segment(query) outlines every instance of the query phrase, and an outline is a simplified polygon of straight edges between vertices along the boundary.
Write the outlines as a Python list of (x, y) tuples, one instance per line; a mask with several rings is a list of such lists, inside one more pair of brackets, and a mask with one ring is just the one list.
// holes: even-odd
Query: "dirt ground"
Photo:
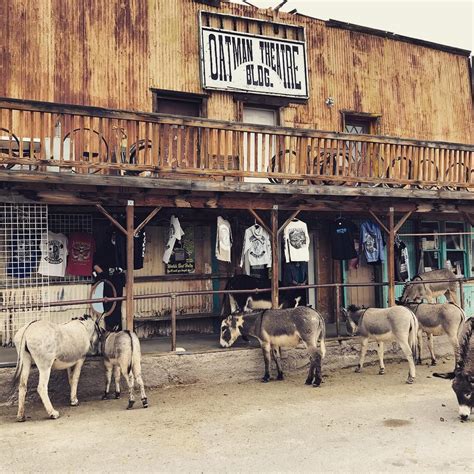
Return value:
[[(91, 472), (342, 472), (474, 472), (473, 421), (462, 423), (457, 419), (457, 404), (449, 382), (431, 377), (433, 369), (425, 366), (419, 368), (415, 385), (405, 385), (407, 369), (406, 363), (388, 365), (386, 376), (377, 376), (377, 366), (367, 367), (364, 374), (356, 374), (350, 369), (326, 373), (322, 387), (317, 389), (303, 385), (304, 374), (291, 374), (283, 381), (264, 384), (254, 379), (246, 383), (209, 386), (183, 386), (149, 392), (150, 408), (143, 409), (138, 401), (137, 408), (126, 412), (126, 395), (120, 400), (82, 400), (79, 407), (68, 407), (63, 400), (57, 400), (56, 407), (62, 415), (58, 420), (48, 420), (41, 404), (27, 404), (27, 423), (15, 423), (16, 407), (0, 407), (1, 467), (2, 472), (34, 471)], [(436, 369), (446, 372), (452, 363), (448, 361)]]

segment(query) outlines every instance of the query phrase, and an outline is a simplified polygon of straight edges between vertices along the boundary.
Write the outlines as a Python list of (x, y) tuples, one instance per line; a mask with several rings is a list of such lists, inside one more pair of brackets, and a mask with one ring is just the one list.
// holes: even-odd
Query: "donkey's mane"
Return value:
[(353, 304), (352, 304), (348, 306), (347, 310), (350, 312), (354, 312), (358, 311), (363, 308), (357, 306)]
[(474, 317), (468, 320), (470, 323), (468, 329), (464, 335), (460, 346), (459, 355), (459, 361), (456, 368), (457, 370), (462, 371), (469, 351), (471, 338), (474, 332)]
[(70, 320), (75, 320), (84, 321), (92, 318), (91, 317), (91, 316), (87, 314), (83, 314), (85, 315), (78, 317), (74, 317)]

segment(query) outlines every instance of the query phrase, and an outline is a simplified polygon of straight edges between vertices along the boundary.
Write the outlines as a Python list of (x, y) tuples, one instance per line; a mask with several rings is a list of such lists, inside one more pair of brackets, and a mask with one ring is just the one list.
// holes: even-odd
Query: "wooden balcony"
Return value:
[(159, 114), (143, 113), (2, 98), (0, 102), (0, 169), (67, 173), (126, 176), (141, 176), (180, 179), (251, 181), (279, 184), (328, 184), (346, 186), (380, 186), (404, 188), (466, 190), (474, 191), (474, 145), (420, 141), (380, 136), (333, 133), (308, 129), (261, 126)]

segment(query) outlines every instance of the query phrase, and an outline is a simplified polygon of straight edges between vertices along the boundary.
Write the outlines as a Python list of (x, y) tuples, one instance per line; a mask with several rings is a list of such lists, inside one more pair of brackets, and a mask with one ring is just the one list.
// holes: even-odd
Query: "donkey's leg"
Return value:
[(22, 370), (20, 376), (19, 386), (18, 391), (18, 404), (17, 421), (21, 422), (25, 421), (25, 401), (27, 390), (27, 384), (29, 376), (31, 365), (31, 358), (30, 354), (25, 351), (23, 358), (23, 363)]
[(108, 399), (109, 397), (110, 385), (111, 383), (113, 366), (110, 361), (104, 359), (104, 363), (106, 374), (105, 373), (106, 378), (106, 382), (104, 394), (102, 398), (104, 400)]
[[(115, 390), (115, 398), (118, 399), (120, 398), (120, 392), (121, 392), (120, 388), (120, 384), (121, 370), (119, 365), (115, 365), (113, 369), (115, 384), (116, 389)], [(126, 376), (126, 372), (124, 372), (124, 376)]]
[(311, 362), (311, 366), (313, 373), (313, 378), (312, 383), (313, 387), (319, 387), (322, 381), (321, 370), (321, 355), (316, 346), (308, 346), (308, 350), (310, 357)]
[(37, 363), (39, 374), (39, 380), (37, 388), (37, 391), (40, 396), (46, 411), (51, 419), (57, 419), (59, 416), (59, 412), (54, 409), (49, 398), (48, 391), (48, 385), (51, 371), (51, 367), (48, 363), (44, 363), (40, 364)]
[(431, 365), (434, 366), (436, 365), (436, 358), (434, 350), (434, 337), (432, 333), (428, 333), (430, 334), (427, 334), (428, 338), (428, 347), (430, 352), (431, 358)]
[(453, 347), (455, 360), (455, 368), (456, 368), (458, 360), (459, 352), (459, 341), (457, 335), (458, 334), (449, 334), (448, 332), (448, 337)]
[(120, 360), (120, 364), (121, 372), (123, 373), (127, 383), (129, 391), (129, 399), (127, 409), (131, 409), (135, 403), (134, 390), (134, 379), (133, 370), (129, 370), (129, 365), (128, 361), (124, 360)]
[(381, 375), (385, 374), (384, 357), (384, 343), (379, 341), (377, 349), (379, 360), (379, 375)]
[(141, 364), (135, 362), (133, 367), (135, 378), (139, 386), (142, 404), (144, 408), (148, 408), (148, 402), (145, 391), (144, 384), (141, 373)]
[(453, 291), (449, 289), (445, 292), (445, 296), (448, 301), (452, 303), (458, 304), (457, 296), (456, 291)]
[(361, 342), (361, 351), (360, 355), (359, 364), (355, 371), (355, 372), (359, 373), (362, 370), (368, 346), (368, 342), (369, 342), (368, 338), (364, 338)]
[(271, 351), (271, 347), (269, 343), (263, 342), (261, 344), (264, 361), (265, 366), (265, 370), (264, 375), (262, 379), (262, 382), (268, 382), (270, 379), (270, 370), (271, 354), (270, 356)]
[(81, 370), (85, 359), (81, 359), (77, 361), (77, 362), (74, 366), (72, 373), (71, 384), (70, 402), (71, 406), (77, 406), (79, 402), (78, 403), (77, 394), (77, 389), (78, 383), (80, 376)]
[(409, 375), (407, 379), (406, 383), (411, 384), (415, 381), (416, 374), (415, 365), (414, 363), (412, 351), (409, 344), (408, 345), (408, 341), (399, 339), (398, 342), (408, 362), (409, 366)]
[(418, 351), (417, 357), (418, 355), (416, 362), (417, 365), (421, 365), (422, 363), (422, 359), (423, 339), (423, 331), (420, 327), (417, 333), (417, 353)]
[(277, 346), (273, 346), (272, 344), (271, 348), (273, 357), (275, 361), (277, 367), (277, 371), (278, 375), (277, 376), (277, 380), (283, 380), (283, 376), (282, 367), (280, 356), (280, 348)]
[(69, 367), (67, 369), (68, 382), (70, 387), (71, 387), (72, 381), (72, 369), (73, 368)]

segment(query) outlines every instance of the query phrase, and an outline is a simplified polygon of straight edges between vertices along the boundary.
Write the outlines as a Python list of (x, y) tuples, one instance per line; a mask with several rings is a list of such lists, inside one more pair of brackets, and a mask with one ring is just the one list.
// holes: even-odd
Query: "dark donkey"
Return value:
[[(280, 357), (280, 347), (296, 347), (301, 341), (306, 345), (310, 359), (310, 366), (306, 384), (318, 387), (321, 382), (321, 361), (325, 354), (325, 322), (322, 316), (312, 308), (300, 306), (296, 308), (235, 313), (222, 321), (220, 343), (222, 347), (230, 347), (240, 335), (257, 337), (262, 348), (265, 365), (265, 371), (262, 381), (267, 383), (270, 379), (270, 363), (272, 354), (275, 361), (278, 373), (277, 380), (283, 380), (283, 374)], [(318, 340), (320, 340), (320, 349), (318, 349)]]

